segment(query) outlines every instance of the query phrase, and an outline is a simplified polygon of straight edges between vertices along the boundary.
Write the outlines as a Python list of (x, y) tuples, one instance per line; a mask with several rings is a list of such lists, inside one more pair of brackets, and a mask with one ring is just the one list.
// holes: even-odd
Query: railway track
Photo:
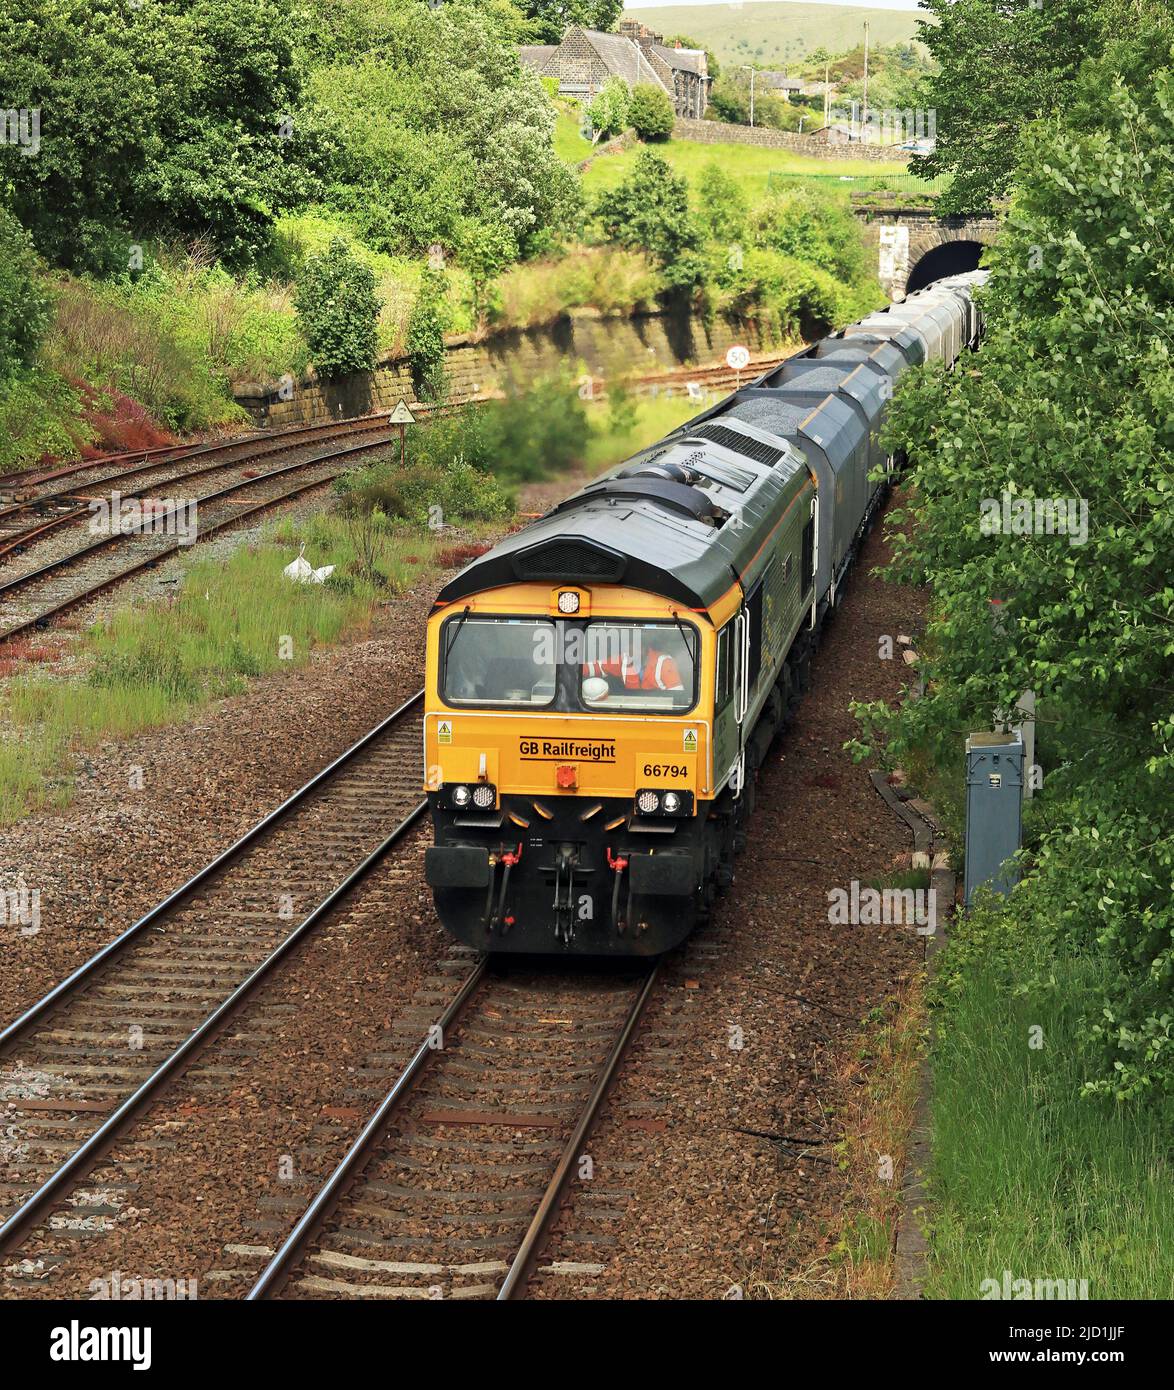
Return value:
[[(255, 462), (316, 443), (385, 428), (385, 417), (379, 415), (313, 425), (273, 434), (260, 435), (167, 451), (167, 457), (128, 456), (141, 461), (111, 470), (111, 459), (81, 462), (39, 477), (18, 490), (21, 498), (0, 505), (0, 558), (18, 553), (54, 531), (92, 518), (90, 500), (116, 490), (122, 498), (133, 500), (164, 493), (176, 485)], [(70, 483), (49, 487), (63, 476), (69, 476)]]
[[(348, 467), (354, 456), (392, 441), (384, 422), (365, 419), (350, 422), (340, 431), (343, 440), (359, 436), (359, 443), (342, 444), (336, 439), (322, 447), (317, 440), (266, 442), (263, 453), (251, 452), (227, 464), (221, 459), (144, 483), (122, 496), (143, 496), (145, 486), (156, 491), (227, 469), (235, 470), (236, 476), (195, 498), (198, 509), (198, 540), (203, 540), (283, 502), (328, 483)], [(141, 529), (108, 531), (0, 582), (0, 643), (43, 625), (56, 616), (186, 548), (166, 512), (143, 515)], [(1, 545), (9, 551), (36, 538), (59, 524), (53, 517), (16, 530)], [(241, 477), (241, 464), (259, 462), (271, 454), (309, 447), (309, 455)], [(61, 524), (76, 523), (89, 513), (88, 502), (69, 506)], [(104, 478), (100, 482), (122, 484), (127, 474)], [(193, 462), (191, 453), (183, 459), (184, 466)], [(0, 510), (0, 527), (6, 518)]]
[[(289, 953), (412, 827), (427, 806), (419, 794), (422, 690), (145, 916), (0, 1032), (0, 1253), (12, 1251), (42, 1222), (175, 1077), (180, 1075)], [(73, 1204), (70, 1219), (85, 1224), (87, 1207)]]
[(461, 985), (348, 1151), (254, 1284), (247, 1298), (514, 1299), (523, 1295), (569, 1182), (591, 1176), (585, 1144), (653, 988), (660, 967), (643, 965), (605, 973), (492, 967), (483, 959)]

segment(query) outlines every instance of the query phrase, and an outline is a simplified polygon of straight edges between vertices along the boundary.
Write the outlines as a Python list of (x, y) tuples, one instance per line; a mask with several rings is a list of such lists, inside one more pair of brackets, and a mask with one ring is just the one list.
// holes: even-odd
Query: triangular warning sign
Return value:
[(389, 423), (405, 425), (416, 423), (416, 418), (410, 410), (405, 401), (401, 400), (397, 404), (390, 416)]
[(683, 750), (686, 752), (696, 752), (698, 747), (697, 730), (689, 729), (685, 729), (683, 739)]

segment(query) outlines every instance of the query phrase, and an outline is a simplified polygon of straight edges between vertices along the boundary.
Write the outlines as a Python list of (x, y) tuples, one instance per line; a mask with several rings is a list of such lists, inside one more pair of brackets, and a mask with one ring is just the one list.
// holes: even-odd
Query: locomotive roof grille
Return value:
[(512, 566), (518, 580), (561, 582), (589, 581), (617, 583), (622, 579), (627, 563), (626, 556), (580, 539), (568, 538), (548, 540), (512, 556)]
[(705, 424), (693, 431), (690, 436), (706, 438), (756, 461), (771, 466), (777, 464), (784, 456), (783, 451), (720, 424)]

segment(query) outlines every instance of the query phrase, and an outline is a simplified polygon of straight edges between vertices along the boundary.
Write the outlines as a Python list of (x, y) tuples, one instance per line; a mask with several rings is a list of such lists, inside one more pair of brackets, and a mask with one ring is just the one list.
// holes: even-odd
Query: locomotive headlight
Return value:
[(681, 798), (677, 793), (670, 791), (664, 795), (663, 802), (663, 810), (669, 814), (674, 814), (681, 809)]
[(471, 795), (469, 788), (463, 785), (458, 785), (452, 789), (451, 797), (453, 804), (461, 808), (465, 807), (470, 803)]
[(654, 790), (643, 790), (637, 796), (637, 807), (640, 812), (646, 814), (654, 814), (660, 807), (660, 797)]
[(488, 809), (494, 806), (496, 799), (495, 788), (489, 784), (480, 784), (472, 791), (472, 802), (478, 809)]
[(559, 593), (557, 603), (558, 611), (563, 614), (570, 615), (578, 613), (580, 606), (580, 595), (573, 591), (564, 591)]

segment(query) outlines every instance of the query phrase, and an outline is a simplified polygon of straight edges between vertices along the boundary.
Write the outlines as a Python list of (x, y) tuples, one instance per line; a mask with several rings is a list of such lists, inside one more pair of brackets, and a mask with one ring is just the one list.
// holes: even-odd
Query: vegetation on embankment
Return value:
[[(52, 636), (0, 645), (4, 716), (0, 734), (0, 824), (34, 810), (67, 804), (72, 794), (71, 756), (106, 739), (183, 721), (208, 702), (242, 691), (249, 680), (306, 661), (315, 650), (368, 631), (378, 610), (407, 588), (462, 560), (513, 523), (520, 486), (585, 465), (590, 471), (617, 461), (698, 411), (686, 396), (635, 399), (617, 390), (609, 401), (584, 404), (569, 385), (552, 381), (523, 397), (456, 412), (410, 433), (408, 466), (400, 468), (398, 446), (339, 479), (334, 507), (302, 518), (287, 517), (266, 527), (258, 541), (238, 546), (225, 558), (206, 558), (198, 549), (186, 559), (177, 597), (121, 607), (66, 649)], [(323, 584), (293, 583), (281, 573), (303, 548), (312, 567), (335, 567)]]
[[(1174, 1069), (1174, 589), (1169, 568), (1174, 377), (1168, 346), (1174, 326), (1174, 147), (1167, 115), (1174, 100), (1173, 22), (1164, 8), (1139, 0), (1124, 31), (1119, 0), (1103, 0), (1096, 20), (1108, 38), (1064, 91), (1063, 117), (1027, 130), (1013, 177), (1011, 212), (991, 258), (992, 276), (983, 298), (989, 330), (980, 355), (962, 371), (919, 370), (901, 381), (889, 419), (889, 439), (908, 446), (916, 488), (907, 526), (896, 536), (891, 578), (931, 585), (934, 605), (921, 649), (926, 693), (898, 709), (862, 709), (868, 736), (935, 798), (957, 836), (962, 825), (962, 738), (1035, 692), (1039, 789), (1026, 810), (1020, 883), (1007, 898), (985, 897), (956, 926), (943, 955), (934, 1046), (931, 1288), (943, 1296), (981, 1297), (983, 1279), (1086, 1279), (1090, 1296), (1169, 1296), (1173, 1285), (1169, 1139)], [(1021, 22), (1035, 31), (1039, 16), (1024, 10)], [(943, 58), (947, 85), (960, 79)]]
[[(517, 60), (526, 19), (509, 0), (488, 6), (455, 0), (435, 12), (413, 0), (342, 0), (327, 13), (277, 0), (204, 0), (181, 9), (158, 0), (132, 7), (35, 0), (33, 24), (0, 18), (0, 83), (18, 121), (0, 147), (0, 257), (6, 264), (3, 298), (40, 303), (14, 356), (0, 357), (0, 472), (100, 441), (118, 447), (245, 422), (233, 399), (233, 385), (296, 378), (311, 364), (326, 374), (364, 367), (388, 351), (435, 359), (445, 336), (546, 323), (578, 307), (617, 315), (682, 302), (705, 314), (729, 309), (794, 327), (808, 314), (845, 318), (877, 296), (845, 198), (765, 191), (765, 171), (801, 168), (787, 152), (660, 143), (655, 164), (647, 151), (603, 155), (580, 178), (572, 166), (592, 146), (580, 137), (578, 108), (551, 95)], [(714, 179), (721, 170), (732, 201), (719, 229), (713, 218)], [(749, 262), (731, 279), (732, 236), (744, 241)], [(248, 144), (250, 161), (225, 159), (222, 152)], [(54, 76), (33, 87), (29, 74), (44, 69)], [(238, 101), (241, 73), (256, 79)], [(65, 109), (74, 114), (67, 124), (47, 124)]]

